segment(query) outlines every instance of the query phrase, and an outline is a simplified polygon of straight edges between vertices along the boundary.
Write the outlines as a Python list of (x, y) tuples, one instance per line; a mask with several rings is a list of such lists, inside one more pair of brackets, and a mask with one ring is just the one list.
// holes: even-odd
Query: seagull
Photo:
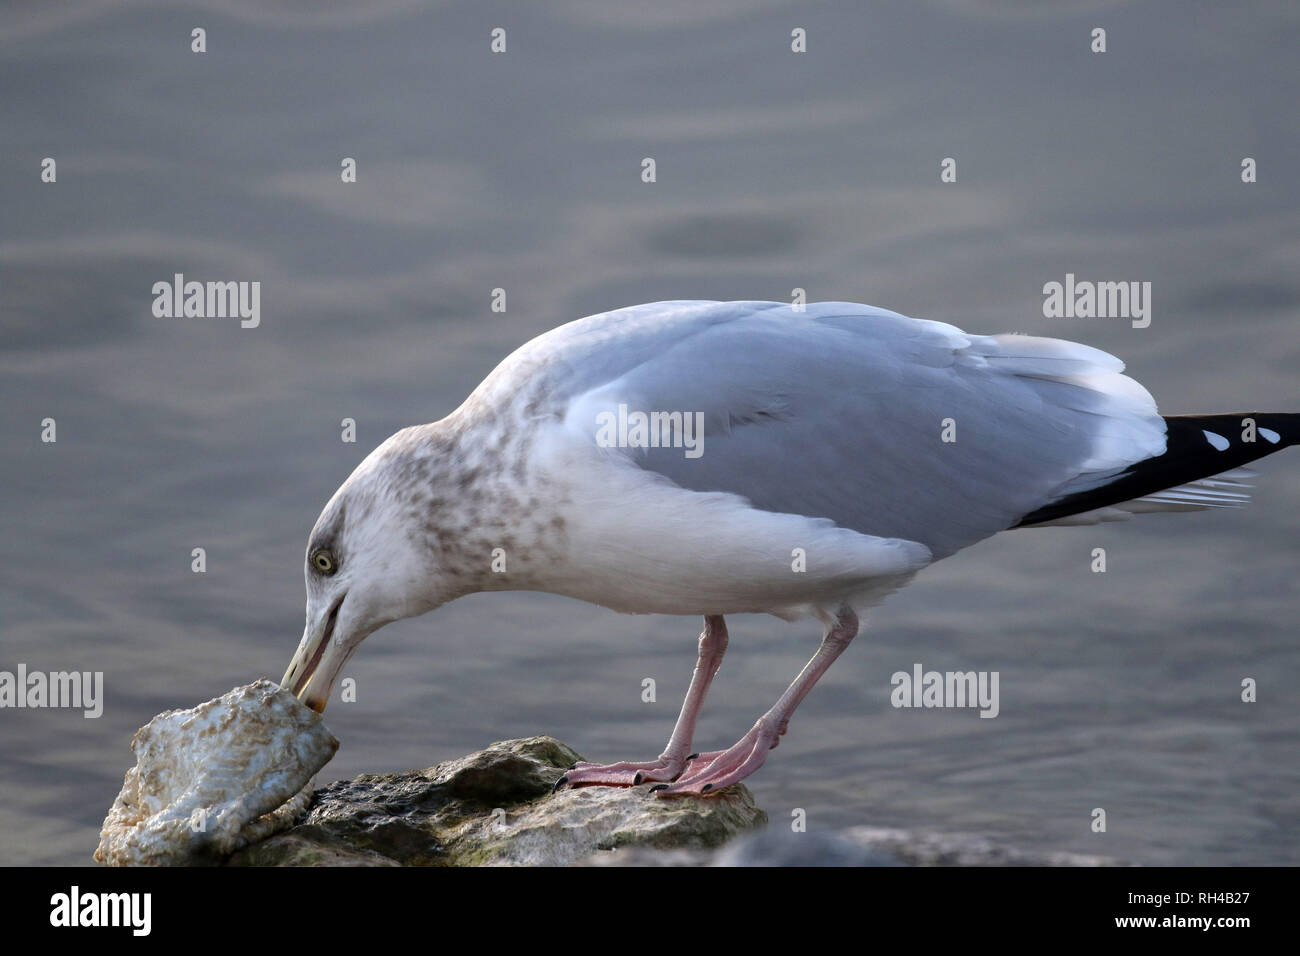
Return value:
[[(341, 669), (369, 633), (476, 591), (531, 590), (565, 595), (621, 612), (702, 616), (697, 661), (679, 717), (663, 753), (654, 760), (576, 764), (556, 787), (653, 785), (657, 796), (713, 792), (755, 773), (785, 733), (795, 709), (855, 636), (863, 613), (939, 559), (1007, 529), (1128, 519), (1138, 513), (1237, 506), (1248, 500), (1245, 464), (1300, 440), (1300, 413), (1249, 413), (1161, 417), (1152, 397), (1111, 354), (1083, 344), (1022, 334), (972, 335), (953, 326), (854, 303), (667, 301), (628, 307), (573, 321), (531, 340), (505, 359), (454, 412), (440, 421), (401, 429), (368, 455), (325, 505), (307, 541), (305, 631), (280, 685), (322, 712)], [(697, 720), (729, 643), (725, 615), (763, 612), (789, 621), (812, 617), (822, 625), (821, 645), (789, 687), (735, 745), (712, 753), (693, 750)]]

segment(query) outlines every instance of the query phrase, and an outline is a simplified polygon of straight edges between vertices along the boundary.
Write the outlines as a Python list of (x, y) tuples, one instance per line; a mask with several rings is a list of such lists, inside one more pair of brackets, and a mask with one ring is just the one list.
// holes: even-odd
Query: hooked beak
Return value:
[(332, 687), (340, 671), (356, 648), (357, 642), (345, 647), (342, 642), (335, 639), (335, 627), (346, 592), (335, 601), (326, 615), (313, 626), (310, 622), (279, 686), (288, 690), (314, 711), (322, 713), (327, 704)]

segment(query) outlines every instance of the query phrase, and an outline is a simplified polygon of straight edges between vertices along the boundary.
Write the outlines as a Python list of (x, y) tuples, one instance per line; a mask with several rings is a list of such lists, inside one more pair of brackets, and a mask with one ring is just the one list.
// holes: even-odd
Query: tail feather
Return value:
[(1184, 510), (1237, 505), (1248, 499), (1238, 478), (1247, 476), (1223, 474), (1286, 447), (1300, 443), (1300, 414), (1243, 412), (1231, 414), (1166, 416), (1166, 451), (1162, 454), (1133, 464), (1102, 485), (1066, 496), (1025, 516), (1015, 527), (1058, 522), (1088, 512), (1099, 512), (1097, 520), (1106, 520), (1106, 510), (1125, 503), (1136, 505), (1145, 502), (1149, 506), (1124, 508), (1129, 513), (1147, 510)]

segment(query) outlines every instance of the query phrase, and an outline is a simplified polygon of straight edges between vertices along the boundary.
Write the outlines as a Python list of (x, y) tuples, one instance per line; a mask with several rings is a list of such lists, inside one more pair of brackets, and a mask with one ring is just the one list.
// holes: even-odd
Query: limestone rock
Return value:
[(230, 862), (239, 865), (567, 865), (600, 850), (625, 847), (712, 849), (767, 822), (746, 788), (736, 785), (704, 798), (661, 799), (648, 793), (649, 785), (633, 788), (590, 787), (551, 793), (556, 780), (581, 756), (552, 737), (541, 736), (495, 743), (483, 751), (424, 770), (378, 775), (367, 774), (317, 790), (307, 818), (298, 826), (235, 855)]
[(334, 755), (338, 745), (317, 714), (265, 678), (189, 710), (173, 710), (157, 716), (137, 732), (130, 743), (138, 758), (105, 820), (94, 859), (110, 865), (180, 865), (213, 862), (288, 825), (307, 808), (310, 778)]

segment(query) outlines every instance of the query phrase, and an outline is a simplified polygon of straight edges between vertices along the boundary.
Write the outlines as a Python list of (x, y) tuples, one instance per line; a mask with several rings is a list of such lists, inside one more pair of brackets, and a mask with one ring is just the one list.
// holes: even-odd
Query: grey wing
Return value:
[[(1164, 425), (1147, 390), (1122, 374), (1123, 364), (1107, 353), (1076, 343), (1017, 335), (975, 336), (949, 326), (846, 303), (810, 304), (803, 314), (777, 303), (691, 303), (704, 317), (657, 339), (647, 331), (634, 365), (571, 398), (566, 422), (598, 439), (599, 423), (636, 412), (660, 413), (665, 433), (676, 412), (703, 426), (697, 445), (622, 448), (629, 462), (693, 491), (722, 491), (744, 496), (758, 509), (825, 518), (865, 534), (919, 540), (939, 558), (1015, 524), (1024, 516), (1066, 494), (1097, 485), (1126, 466), (1164, 451)], [(641, 330), (653, 325), (652, 308), (635, 320)]]

